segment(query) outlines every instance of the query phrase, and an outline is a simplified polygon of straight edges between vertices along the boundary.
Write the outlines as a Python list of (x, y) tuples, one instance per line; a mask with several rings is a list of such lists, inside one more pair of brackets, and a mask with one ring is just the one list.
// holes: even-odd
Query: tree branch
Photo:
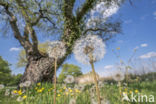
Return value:
[(86, 13), (92, 8), (93, 8), (93, 6), (96, 1), (97, 0), (86, 0), (86, 1), (83, 5), (81, 9), (77, 14), (77, 22), (79, 23)]

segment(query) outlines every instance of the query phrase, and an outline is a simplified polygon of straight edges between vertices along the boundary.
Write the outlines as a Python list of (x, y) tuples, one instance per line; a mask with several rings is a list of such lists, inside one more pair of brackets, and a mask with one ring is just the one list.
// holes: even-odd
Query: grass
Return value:
[[(42, 83), (41, 85), (39, 84), (29, 89), (24, 89), (27, 91), (21, 95), (16, 95), (15, 97), (11, 97), (11, 95), (7, 96), (4, 96), (5, 92), (6, 89), (15, 90), (15, 88), (7, 88), (0, 90), (0, 104), (53, 104), (50, 102), (53, 102), (53, 85), (50, 83)], [(66, 87), (65, 87), (61, 85), (57, 85), (57, 104), (69, 104), (71, 98), (72, 99), (76, 99), (76, 104), (92, 104), (91, 101), (93, 99), (92, 95), (93, 96), (95, 92), (93, 91), (95, 90), (92, 84), (85, 86), (85, 90), (81, 91), (73, 87), (73, 85), (66, 85)], [(147, 81), (143, 81), (145, 82), (135, 83), (131, 83), (127, 86), (124, 86), (124, 84), (122, 84), (122, 92), (127, 94), (130, 98), (130, 95), (133, 91), (134, 95), (140, 96), (137, 94), (147, 95), (148, 98), (148, 100), (150, 95), (156, 96), (156, 90), (155, 85), (156, 87), (156, 81), (151, 81), (153, 82)], [(110, 104), (155, 104), (154, 102), (152, 103), (148, 102), (146, 103), (145, 101), (141, 103), (135, 102), (131, 102), (125, 101), (121, 102), (118, 87), (116, 83), (113, 84), (109, 83), (103, 83), (105, 84), (100, 87), (100, 92), (103, 99), (106, 99), (110, 101)], [(20, 97), (26, 96), (26, 97), (23, 101), (19, 102), (16, 101), (16, 100), (18, 96), (22, 96)], [(95, 95), (94, 98), (96, 98)]]

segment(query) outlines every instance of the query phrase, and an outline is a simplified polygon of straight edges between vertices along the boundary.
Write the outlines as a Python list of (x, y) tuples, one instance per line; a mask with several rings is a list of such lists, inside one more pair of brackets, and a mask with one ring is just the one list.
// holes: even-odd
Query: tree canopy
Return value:
[(61, 73), (60, 73), (58, 78), (58, 82), (63, 83), (63, 81), (66, 77), (67, 75), (71, 75), (75, 77), (77, 77), (81, 75), (82, 75), (81, 68), (78, 66), (71, 64), (63, 64), (62, 67)]

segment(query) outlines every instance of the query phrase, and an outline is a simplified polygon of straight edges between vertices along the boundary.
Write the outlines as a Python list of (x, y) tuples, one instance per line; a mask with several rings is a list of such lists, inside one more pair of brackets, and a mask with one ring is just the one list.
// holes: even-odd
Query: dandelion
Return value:
[(20, 95), (16, 100), (19, 102), (23, 101), (23, 99)]
[(94, 66), (94, 62), (96, 62), (103, 58), (106, 52), (105, 49), (105, 45), (102, 39), (95, 35), (89, 35), (84, 38), (82, 38), (76, 42), (74, 49), (75, 58), (80, 62), (86, 64), (90, 64), (92, 68), (92, 71), (94, 75), (94, 80), (96, 87), (96, 91), (98, 99), (98, 104), (101, 104), (100, 99), (100, 91), (99, 93), (98, 83), (95, 70)]
[(66, 51), (65, 44), (64, 43), (59, 41), (54, 41), (56, 42), (51, 42), (49, 45), (47, 52), (50, 58), (54, 58), (55, 60), (55, 64), (53, 65), (55, 65), (54, 69), (55, 67), (54, 73), (55, 77), (54, 75), (54, 104), (56, 104), (56, 76), (57, 62), (58, 59), (63, 57), (65, 55)]
[(125, 77), (123, 72), (119, 70), (118, 70), (113, 77), (114, 80), (118, 82), (124, 80)]
[[(30, 87), (31, 83), (31, 81), (26, 81), (23, 83), (21, 83), (21, 87)], [(22, 84), (23, 84), (23, 85), (22, 86)]]
[(6, 89), (5, 94), (5, 96), (9, 96), (10, 94), (10, 89)]
[(120, 94), (122, 93), (121, 90), (121, 81), (124, 80), (124, 76), (125, 77), (123, 72), (119, 70), (118, 70), (113, 77), (114, 80), (118, 82), (119, 92), (120, 98), (120, 100), (122, 95)]
[(81, 85), (83, 84), (79, 85), (75, 85), (74, 88), (79, 90), (82, 91), (85, 89), (85, 85)]
[(60, 97), (62, 95), (59, 94), (56, 96)]
[(138, 93), (140, 91), (136, 90), (135, 89), (135, 93)]
[(2, 84), (0, 84), (0, 90), (4, 88), (5, 86)]
[(20, 83), (19, 86), (21, 88), (25, 87), (24, 86), (24, 83)]
[(26, 99), (28, 97), (25, 95), (21, 98)]
[(37, 86), (41, 86), (41, 85), (40, 81), (38, 84), (37, 82)]
[(71, 99), (69, 103), (70, 104), (76, 104), (76, 99)]
[(75, 80), (73, 76), (72, 75), (68, 75), (64, 81), (66, 83), (73, 83)]

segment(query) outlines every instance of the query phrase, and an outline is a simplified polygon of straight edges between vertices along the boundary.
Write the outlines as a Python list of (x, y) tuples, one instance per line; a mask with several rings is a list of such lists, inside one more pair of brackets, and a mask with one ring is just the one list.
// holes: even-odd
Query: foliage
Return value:
[(81, 68), (75, 65), (71, 64), (63, 64), (61, 73), (60, 74), (58, 78), (58, 82), (63, 83), (63, 81), (66, 77), (67, 75), (71, 75), (75, 77), (82, 75)]

